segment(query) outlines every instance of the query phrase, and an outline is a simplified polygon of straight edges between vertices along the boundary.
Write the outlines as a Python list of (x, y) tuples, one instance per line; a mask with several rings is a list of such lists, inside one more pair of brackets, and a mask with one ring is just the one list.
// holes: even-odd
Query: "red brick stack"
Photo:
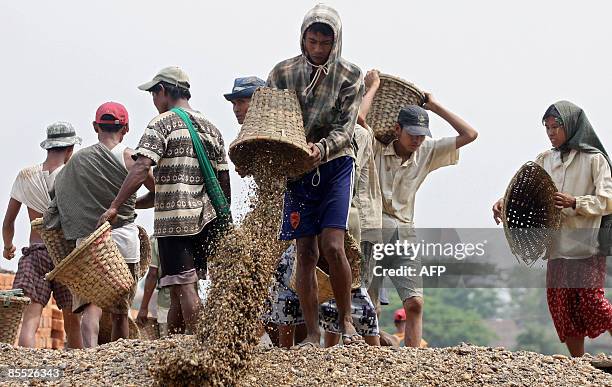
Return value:
[[(54, 299), (52, 297), (50, 301), (43, 309), (40, 321), (40, 324), (36, 334), (36, 348), (60, 349), (64, 349), (65, 333), (62, 313), (57, 307)], [(14, 274), (10, 273), (0, 273), (0, 290), (8, 290), (12, 288), (14, 278)]]

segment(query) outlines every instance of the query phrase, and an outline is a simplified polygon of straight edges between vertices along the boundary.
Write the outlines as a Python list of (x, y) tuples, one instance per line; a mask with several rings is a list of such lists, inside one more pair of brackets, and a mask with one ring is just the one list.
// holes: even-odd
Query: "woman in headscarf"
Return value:
[[(543, 123), (553, 148), (539, 155), (535, 161), (549, 173), (558, 191), (554, 196), (555, 205), (562, 211), (561, 232), (547, 266), (547, 299), (550, 313), (560, 340), (566, 344), (571, 355), (576, 357), (584, 355), (584, 337), (594, 338), (607, 331), (612, 334), (612, 304), (605, 298), (604, 287), (606, 272), (606, 256), (610, 255), (611, 230), (612, 196), (612, 178), (609, 157), (582, 109), (569, 101), (560, 101), (550, 106), (544, 114)], [(493, 206), (494, 218), (499, 225), (502, 211), (501, 199)]]

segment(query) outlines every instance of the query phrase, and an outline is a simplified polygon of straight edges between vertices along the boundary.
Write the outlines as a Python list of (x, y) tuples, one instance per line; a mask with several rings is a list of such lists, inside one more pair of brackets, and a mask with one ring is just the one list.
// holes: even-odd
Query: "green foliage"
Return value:
[[(501, 303), (497, 291), (493, 289), (425, 289), (425, 299), (423, 330), (423, 338), (433, 347), (441, 347), (457, 345), (462, 342), (467, 342), (478, 345), (486, 345), (495, 338), (495, 334), (483, 324), (483, 319), (494, 316)], [(381, 329), (391, 333), (395, 332), (395, 327), (393, 323), (393, 314), (395, 310), (403, 306), (395, 290), (389, 290), (390, 305), (383, 307), (380, 320)]]
[(517, 350), (531, 351), (546, 354), (555, 354), (567, 352), (565, 347), (562, 343), (561, 344), (553, 329), (552, 333), (549, 326), (532, 323), (528, 323), (524, 325), (522, 332), (517, 337), (517, 343), (514, 349)]
[(519, 334), (516, 339), (516, 345), (514, 350), (532, 351), (544, 354), (548, 354), (567, 353), (565, 345), (560, 342), (553, 325), (548, 309), (546, 297), (546, 289), (538, 288), (532, 288), (530, 289), (511, 289), (510, 292), (511, 299), (506, 310), (507, 315), (513, 319), (521, 329)]

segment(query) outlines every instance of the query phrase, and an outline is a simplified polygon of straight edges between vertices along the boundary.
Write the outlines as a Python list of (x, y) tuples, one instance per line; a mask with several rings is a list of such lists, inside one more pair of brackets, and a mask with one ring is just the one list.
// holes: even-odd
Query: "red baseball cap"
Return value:
[(398, 308), (394, 313), (394, 321), (405, 321), (406, 319), (406, 313), (404, 309), (402, 308)]
[[(126, 109), (122, 104), (115, 102), (106, 102), (97, 109), (95, 118), (95, 122), (99, 124), (107, 124), (124, 125), (128, 124), (128, 113)], [(101, 116), (110, 115), (114, 117), (114, 120), (103, 120)]]

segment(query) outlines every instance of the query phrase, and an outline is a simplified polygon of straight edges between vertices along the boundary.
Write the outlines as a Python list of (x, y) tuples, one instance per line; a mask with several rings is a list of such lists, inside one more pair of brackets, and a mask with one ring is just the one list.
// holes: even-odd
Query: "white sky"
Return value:
[[(612, 151), (608, 103), (612, 102), (611, 5), (606, 1), (395, 1), (328, 1), (339, 11), (343, 22), (343, 56), (365, 70), (373, 68), (407, 79), (425, 90), (433, 92), (440, 102), (472, 124), (481, 133), (477, 141), (462, 150), (459, 165), (434, 172), (426, 181), (417, 195), (415, 220), (419, 227), (492, 227), (490, 206), (503, 192), (516, 168), (550, 146), (539, 120), (547, 107), (558, 99), (567, 99), (583, 107), (603, 142)], [(239, 130), (229, 103), (223, 97), (238, 76), (255, 75), (265, 79), (274, 64), (299, 53), (299, 30), (304, 13), (316, 3), (309, 1), (100, 1), (0, 1), (1, 82), (0, 103), (3, 129), (0, 138), (3, 147), (0, 180), (0, 207), (6, 208), (12, 183), (19, 169), (43, 161), (45, 152), (37, 145), (44, 139), (46, 126), (57, 119), (72, 122), (88, 146), (96, 140), (91, 126), (97, 106), (111, 99), (125, 104), (129, 112), (131, 130), (125, 141), (134, 148), (146, 124), (157, 114), (149, 95), (135, 88), (149, 79), (162, 67), (179, 64), (191, 76), (193, 107), (203, 112), (222, 132), (228, 146)], [(16, 246), (27, 244), (28, 230), (27, 214), (22, 210), (16, 228)], [(432, 117), (432, 131), (435, 137), (453, 135), (452, 127), (436, 117)], [(234, 205), (244, 197), (239, 177), (232, 172)], [(139, 220), (151, 229), (152, 211), (140, 212)], [(0, 257), (0, 266), (16, 269), (16, 259), (9, 263)]]

